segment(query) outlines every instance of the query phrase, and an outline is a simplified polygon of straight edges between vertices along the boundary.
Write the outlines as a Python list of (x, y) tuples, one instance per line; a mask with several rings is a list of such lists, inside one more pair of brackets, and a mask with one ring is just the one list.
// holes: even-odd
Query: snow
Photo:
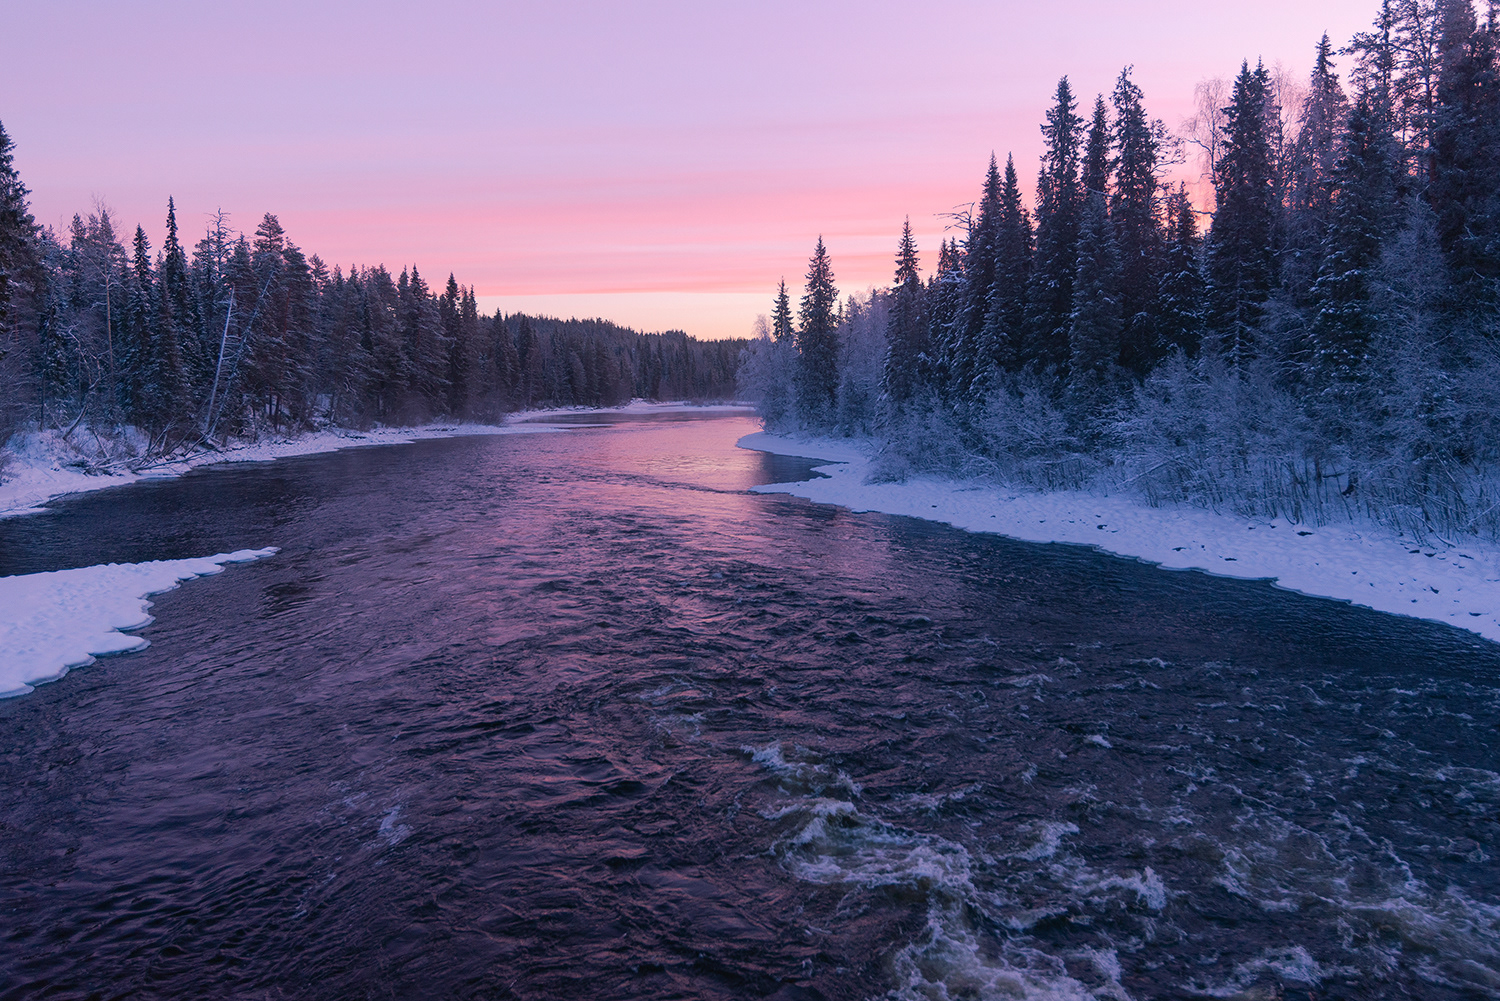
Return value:
[(72, 436), (74, 443), (64, 442), (59, 431), (18, 434), (6, 445), (10, 461), (0, 469), (0, 517), (38, 513), (44, 503), (60, 496), (127, 484), (145, 478), (176, 477), (196, 467), (218, 463), (267, 461), (292, 456), (326, 453), (352, 447), (406, 443), (418, 440), (459, 436), (543, 433), (570, 430), (545, 424), (545, 418), (583, 413), (648, 413), (744, 411), (745, 405), (698, 406), (686, 403), (656, 403), (638, 400), (619, 408), (574, 408), (528, 411), (511, 415), (503, 425), (467, 424), (437, 424), (400, 428), (379, 428), (361, 431), (334, 428), (287, 437), (272, 437), (105, 475), (84, 472), (79, 464), (84, 451), (76, 444), (86, 436), (82, 428)]
[(0, 698), (29, 693), (34, 685), (60, 678), (70, 669), (92, 663), (95, 656), (138, 650), (150, 645), (145, 638), (120, 631), (142, 628), (152, 622), (147, 596), (176, 588), (180, 582), (223, 571), (224, 564), (248, 562), (275, 554), (276, 548), (245, 550), (195, 559), (168, 560), (131, 564), (112, 564), (0, 578), (0, 692)]
[(1273, 580), (1278, 586), (1312, 596), (1341, 600), (1376, 610), (1446, 623), (1500, 642), (1500, 547), (1470, 539), (1453, 546), (1422, 545), (1377, 526), (1352, 524), (1311, 527), (1282, 520), (1257, 520), (1190, 507), (1153, 507), (1127, 496), (1103, 496), (1073, 491), (1037, 492), (984, 483), (913, 477), (904, 482), (866, 482), (871, 459), (866, 451), (846, 441), (787, 437), (761, 432), (738, 439), (742, 448), (834, 462), (817, 468), (827, 477), (805, 482), (759, 486), (757, 492), (788, 494), (856, 511), (909, 516), (1032, 542), (1080, 544), (1172, 569), (1196, 569), (1227, 577)]

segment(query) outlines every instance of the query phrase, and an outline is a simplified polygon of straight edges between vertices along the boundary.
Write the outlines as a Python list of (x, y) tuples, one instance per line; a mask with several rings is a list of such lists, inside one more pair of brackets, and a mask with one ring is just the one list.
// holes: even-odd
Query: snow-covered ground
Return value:
[(971, 531), (995, 533), (1027, 541), (1083, 544), (1171, 569), (1197, 569), (1229, 577), (1275, 580), (1278, 585), (1305, 594), (1343, 600), (1377, 610), (1447, 623), (1500, 642), (1500, 548), (1472, 539), (1451, 547), (1422, 545), (1377, 526), (1343, 525), (1310, 527), (1279, 520), (1255, 520), (1188, 507), (1152, 507), (1126, 496), (1105, 496), (1063, 491), (1042, 493), (971, 482), (914, 477), (904, 482), (866, 483), (870, 457), (857, 446), (835, 440), (787, 438), (762, 432), (739, 439), (741, 448), (833, 461), (819, 468), (828, 478), (758, 487), (759, 492), (784, 493), (851, 509), (923, 518)]
[[(413, 427), (364, 430), (330, 429), (233, 445), (221, 451), (208, 451), (106, 475), (84, 472), (78, 463), (83, 456), (78, 447), (62, 441), (60, 431), (19, 434), (8, 443), (9, 460), (0, 471), (0, 517), (34, 513), (47, 501), (60, 496), (126, 484), (145, 478), (175, 477), (199, 466), (229, 462), (266, 461), (286, 457), (329, 452), (352, 447), (403, 443), (424, 439), (470, 435), (537, 433), (561, 430), (539, 422), (546, 418), (584, 413), (666, 413), (678, 411), (743, 411), (743, 405), (700, 406), (684, 403), (655, 403), (638, 400), (622, 407), (605, 409), (575, 408), (528, 411), (511, 414), (504, 425), (460, 424), (431, 424)], [(86, 433), (80, 429), (72, 438), (80, 441)]]
[(32, 686), (62, 677), (70, 669), (92, 663), (95, 656), (144, 649), (149, 641), (120, 631), (141, 628), (152, 622), (147, 596), (176, 588), (180, 582), (223, 571), (224, 564), (245, 562), (274, 555), (276, 547), (215, 555), (205, 558), (104, 565), (0, 578), (0, 676), (0, 698), (32, 692)]

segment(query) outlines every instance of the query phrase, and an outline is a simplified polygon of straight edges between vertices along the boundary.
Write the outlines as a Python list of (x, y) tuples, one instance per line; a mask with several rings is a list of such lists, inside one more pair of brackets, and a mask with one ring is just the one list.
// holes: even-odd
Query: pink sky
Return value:
[(1013, 151), (1028, 195), (1035, 176), (1041, 118), (1059, 76), (1069, 74), (1084, 113), (1129, 62), (1153, 114), (1175, 127), (1188, 112), (1196, 81), (1234, 74), (1243, 58), (1282, 62), (1304, 80), (1323, 30), (1340, 46), (1374, 16), (1376, 0), (1263, 0), (1259, 4), (1145, 3), (791, 3), (317, 3), (85, 2), (49, 0), (11, 16), (24, 29), (0, 62), (0, 112), (39, 221), (58, 227), (101, 197), (128, 229), (141, 222), (159, 246), (167, 195), (175, 195), (181, 224), (193, 239), (217, 206), (248, 231), (266, 210), (277, 214), (295, 242), (333, 264), (414, 264), (436, 285), (450, 272), (477, 289), (483, 307), (613, 318), (648, 330), (680, 328), (703, 337), (746, 335), (782, 277), (799, 287), (816, 236), (825, 235), (841, 290), (886, 283), (902, 217), (909, 215), (928, 261), (942, 233), (944, 212), (975, 197), (990, 153)]

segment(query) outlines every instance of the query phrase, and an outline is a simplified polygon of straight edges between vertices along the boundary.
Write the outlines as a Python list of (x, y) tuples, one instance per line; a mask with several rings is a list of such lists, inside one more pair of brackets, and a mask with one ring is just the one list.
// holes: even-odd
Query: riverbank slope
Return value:
[(981, 482), (912, 477), (903, 482), (868, 482), (871, 457), (859, 444), (847, 440), (789, 437), (762, 432), (739, 438), (740, 448), (830, 461), (819, 469), (825, 478), (755, 488), (758, 492), (787, 494), (850, 509), (914, 517), (1033, 542), (1079, 544), (1172, 569), (1193, 569), (1230, 577), (1273, 580), (1278, 586), (1309, 595), (1342, 600), (1381, 611), (1447, 623), (1500, 643), (1500, 549), (1473, 538), (1454, 545), (1422, 544), (1375, 525), (1304, 526), (1281, 519), (1258, 520), (1191, 507), (1151, 507), (1129, 496), (1104, 496), (1068, 491), (1042, 493)]
[(0, 451), (0, 518), (36, 512), (48, 501), (66, 495), (128, 484), (142, 479), (176, 477), (200, 466), (232, 462), (259, 462), (294, 456), (332, 452), (347, 448), (400, 443), (443, 437), (551, 432), (563, 429), (545, 424), (545, 418), (583, 413), (616, 413), (639, 414), (747, 409), (739, 405), (698, 405), (681, 402), (660, 403), (638, 400), (617, 408), (561, 408), (516, 412), (499, 425), (441, 422), (408, 427), (379, 427), (364, 430), (332, 428), (229, 444), (223, 449), (192, 451), (151, 459), (143, 457), (147, 445), (143, 436), (132, 451), (130, 440), (118, 442), (122, 457), (109, 463), (103, 442), (90, 447), (88, 430), (79, 428), (66, 441), (58, 430), (17, 434)]

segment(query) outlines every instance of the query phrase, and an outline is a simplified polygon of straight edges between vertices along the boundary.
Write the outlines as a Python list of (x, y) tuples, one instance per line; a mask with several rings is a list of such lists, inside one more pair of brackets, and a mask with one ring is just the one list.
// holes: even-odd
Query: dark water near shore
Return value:
[(749, 421), (639, 421), (546, 434), (440, 440), (212, 470), (72, 499), (43, 515), (0, 522), (0, 575), (279, 545), (283, 552), (157, 597), (148, 651), (104, 660), (0, 706), (0, 998), (1190, 998), (1500, 998), (1500, 648), (1455, 630), (1197, 573), (1171, 573), (1072, 547), (1040, 546), (744, 492), (749, 485), (806, 476), (810, 464), (733, 449)]

